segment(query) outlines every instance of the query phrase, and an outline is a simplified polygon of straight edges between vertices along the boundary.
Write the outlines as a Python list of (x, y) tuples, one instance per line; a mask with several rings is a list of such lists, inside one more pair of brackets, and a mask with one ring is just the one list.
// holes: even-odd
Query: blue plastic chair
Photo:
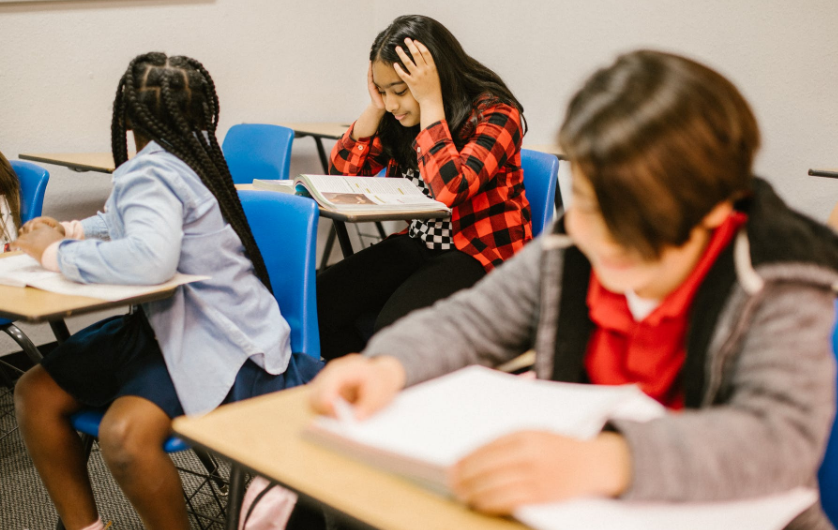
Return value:
[(305, 353), (320, 360), (320, 349), (315, 289), (316, 259), (316, 238), (320, 213), (314, 200), (297, 196), (266, 191), (240, 191), (239, 196), (256, 242), (262, 254), (280, 310), (291, 327), (291, 344), (293, 351)]
[[(20, 186), (20, 215), (22, 224), (42, 214), (42, 210), (46, 187), (49, 180), (49, 175), (48, 171), (33, 163), (22, 161), (9, 161), (19, 180)], [(12, 338), (22, 349), (33, 363), (39, 363), (41, 355), (37, 348), (32, 342), (11, 320), (0, 318), (0, 329)]]
[[(833, 525), (838, 525), (838, 422), (834, 422), (832, 428), (825, 455), (818, 472), (818, 478), (821, 504), (823, 508)], [(838, 357), (838, 324), (833, 331), (832, 341), (833, 351)], [(838, 312), (838, 302), (836, 302), (836, 312)]]
[(521, 149), (521, 162), (526, 196), (530, 204), (532, 216), (532, 231), (533, 237), (537, 237), (550, 223), (553, 217), (555, 196), (558, 177), (559, 159), (553, 155), (526, 149)]
[[(320, 350), (315, 288), (316, 239), (319, 215), (316, 204), (312, 199), (265, 191), (240, 191), (239, 196), (256, 242), (262, 254), (281, 313), (291, 327), (291, 347), (294, 352), (303, 352), (319, 360)], [(86, 444), (92, 444), (92, 438), (98, 437), (100, 424), (104, 414), (104, 410), (84, 410), (72, 416), (73, 428), (90, 437), (85, 439)], [(230, 490), (228, 505), (228, 518), (238, 519), (238, 512), (241, 502), (242, 476), (240, 470), (230, 481), (238, 481)], [(219, 488), (223, 490), (214, 461), (205, 453), (195, 451)], [(188, 444), (173, 435), (164, 444), (164, 449), (168, 454), (189, 449)]]
[(282, 126), (266, 124), (239, 124), (229, 128), (222, 145), (222, 150), (235, 183), (240, 184), (249, 184), (255, 179), (289, 179), (291, 151), (294, 134), (293, 130)]

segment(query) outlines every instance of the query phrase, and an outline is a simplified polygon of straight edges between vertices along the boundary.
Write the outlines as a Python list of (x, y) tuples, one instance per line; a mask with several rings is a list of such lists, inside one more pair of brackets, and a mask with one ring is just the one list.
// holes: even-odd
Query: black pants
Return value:
[(320, 273), (317, 278), (317, 302), (322, 356), (327, 360), (362, 350), (370, 334), (387, 326), (416, 309), (427, 307), (461, 289), (472, 286), (485, 275), (485, 270), (476, 259), (458, 250), (429, 250), (424, 243), (405, 234), (390, 237), (343, 260)]

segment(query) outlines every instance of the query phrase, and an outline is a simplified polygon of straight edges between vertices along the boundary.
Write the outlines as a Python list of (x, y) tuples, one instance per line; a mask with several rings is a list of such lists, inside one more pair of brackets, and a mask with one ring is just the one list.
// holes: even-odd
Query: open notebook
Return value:
[[(400, 393), (391, 405), (368, 420), (359, 422), (347, 417), (340, 419), (318, 417), (304, 432), (304, 436), (344, 454), (406, 477), (443, 495), (448, 495), (446, 476), (450, 466), (477, 448), (503, 435), (522, 430), (544, 430), (582, 439), (595, 437), (610, 418), (646, 421), (662, 416), (665, 412), (661, 405), (644, 394), (636, 386), (598, 386), (528, 380), (481, 367), (473, 366), (410, 388)], [(532, 527), (545, 530), (655, 528), (689, 528), (684, 523), (699, 516), (704, 528), (738, 528), (760, 530), (778, 530), (817, 499), (814, 491), (801, 489), (767, 499), (703, 505), (651, 503), (638, 504), (608, 499), (588, 499), (526, 508), (515, 514), (518, 519)], [(731, 526), (726, 522), (736, 513), (745, 522)]]
[(23, 287), (28, 286), (47, 291), (68, 295), (82, 296), (111, 301), (123, 300), (175, 287), (187, 283), (209, 279), (209, 276), (186, 275), (178, 273), (170, 280), (162, 284), (148, 286), (101, 284), (82, 284), (65, 278), (61, 273), (53, 272), (43, 268), (36, 260), (25, 254), (0, 258), (0, 285), (6, 285), (16, 287)]

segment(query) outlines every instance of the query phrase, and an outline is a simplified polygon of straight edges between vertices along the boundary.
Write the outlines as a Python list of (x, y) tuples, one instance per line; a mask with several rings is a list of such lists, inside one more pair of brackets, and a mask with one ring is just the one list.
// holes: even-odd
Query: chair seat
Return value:
[[(105, 411), (97, 410), (84, 410), (71, 416), (71, 421), (74, 428), (78, 431), (89, 435), (98, 438), (99, 432), (99, 427)], [(164, 443), (163, 448), (166, 453), (172, 453), (184, 451), (190, 448), (184, 441), (174, 436), (170, 436)]]

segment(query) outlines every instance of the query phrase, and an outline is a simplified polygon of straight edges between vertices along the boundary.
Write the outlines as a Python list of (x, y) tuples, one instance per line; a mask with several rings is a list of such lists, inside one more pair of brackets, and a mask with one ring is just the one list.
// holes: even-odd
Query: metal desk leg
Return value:
[(318, 136), (313, 136), (315, 141), (318, 153), (324, 173), (322, 174), (329, 175), (329, 161), (326, 155), (325, 150), (323, 146), (322, 139)]
[(340, 244), (342, 252), (344, 257), (347, 257), (353, 254), (353, 250), (344, 221), (333, 221), (338, 240)]
[(61, 320), (50, 321), (49, 324), (57, 340), (58, 344), (62, 344), (70, 337), (70, 333), (64, 320), (60, 319)]
[[(563, 208), (563, 203), (560, 186), (558, 180), (556, 184), (554, 202), (556, 211), (556, 215), (558, 215), (562, 212)], [(560, 165), (561, 163), (562, 157), (558, 157), (560, 161)]]
[[(337, 235), (335, 226), (330, 231), (325, 245), (323, 257), (322, 256), (319, 270), (324, 270), (328, 265), (328, 260), (335, 242), (336, 235)], [(329, 163), (321, 138), (313, 135), (323, 170), (323, 174), (329, 174)], [(344, 244), (341, 240), (341, 248), (344, 249)], [(347, 255), (344, 250), (344, 258)], [(348, 233), (346, 236), (348, 242)], [(344, 226), (344, 234), (346, 230)]]
[(244, 495), (244, 469), (240, 466), (233, 463), (230, 474), (229, 490), (227, 504), (227, 511), (226, 530), (237, 530), (239, 523), (241, 506)]

